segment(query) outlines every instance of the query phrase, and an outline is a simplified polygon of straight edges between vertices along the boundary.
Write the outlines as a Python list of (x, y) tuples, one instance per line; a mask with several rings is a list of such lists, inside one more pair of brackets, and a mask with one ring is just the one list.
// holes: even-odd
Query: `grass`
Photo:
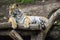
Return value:
[(33, 3), (35, 1), (33, 0), (15, 0), (15, 3), (19, 3), (20, 2), (22, 4), (26, 4)]

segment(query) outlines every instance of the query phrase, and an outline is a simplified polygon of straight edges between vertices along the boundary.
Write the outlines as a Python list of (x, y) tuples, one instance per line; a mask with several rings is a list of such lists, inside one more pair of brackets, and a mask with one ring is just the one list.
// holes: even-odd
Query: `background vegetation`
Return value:
[(21, 4), (25, 4), (32, 3), (35, 1), (33, 0), (14, 0), (15, 3), (19, 3), (20, 1)]
[(1, 3), (6, 4), (16, 3), (25, 4), (34, 3), (36, 1), (34, 0), (9, 0), (11, 1), (7, 0), (2, 0)]

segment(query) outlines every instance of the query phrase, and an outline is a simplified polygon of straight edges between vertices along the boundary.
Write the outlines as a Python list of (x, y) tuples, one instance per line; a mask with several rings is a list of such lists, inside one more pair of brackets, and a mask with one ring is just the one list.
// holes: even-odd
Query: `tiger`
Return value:
[(17, 24), (23, 24), (25, 28), (30, 28), (30, 24), (39, 24), (39, 29), (44, 30), (42, 29), (47, 29), (45, 27), (45, 23), (46, 23), (48, 19), (46, 17), (40, 16), (29, 16), (24, 14), (20, 8), (19, 9), (17, 4), (13, 4), (13, 5), (9, 7), (9, 14), (10, 16), (8, 22), (12, 24), (12, 28), (15, 29), (17, 28)]

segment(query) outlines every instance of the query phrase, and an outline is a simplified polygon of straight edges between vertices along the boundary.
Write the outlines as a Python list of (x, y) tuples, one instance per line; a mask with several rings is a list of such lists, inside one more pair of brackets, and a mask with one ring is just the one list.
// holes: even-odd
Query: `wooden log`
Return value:
[[(48, 32), (52, 26), (53, 24), (59, 16), (60, 14), (60, 9), (57, 10), (57, 11), (53, 13), (46, 24), (46, 28), (48, 28), (43, 32), (41, 33), (44, 33), (44, 38), (43, 36), (44, 40)], [(43, 40), (43, 39), (42, 38), (42, 40)]]
[(11, 24), (7, 22), (2, 22), (4, 23), (0, 23), (0, 29), (6, 29), (11, 28)]
[[(18, 29), (27, 29), (36, 30), (34, 29), (38, 30), (39, 28), (38, 24), (30, 24), (30, 27), (29, 28), (25, 28), (23, 24), (18, 24), (17, 30)], [(6, 22), (2, 22), (4, 23), (0, 23), (0, 29), (11, 29), (12, 28), (10, 23)]]
[(37, 24), (30, 24), (29, 28), (25, 28), (23, 24), (18, 24), (18, 28), (16, 29), (28, 29), (35, 30), (39, 30), (39, 25)]
[(8, 35), (10, 31), (0, 31), (0, 36), (8, 36)]
[(9, 34), (9, 36), (15, 40), (23, 40), (21, 36), (20, 37), (20, 33), (19, 35), (15, 30), (12, 30)]

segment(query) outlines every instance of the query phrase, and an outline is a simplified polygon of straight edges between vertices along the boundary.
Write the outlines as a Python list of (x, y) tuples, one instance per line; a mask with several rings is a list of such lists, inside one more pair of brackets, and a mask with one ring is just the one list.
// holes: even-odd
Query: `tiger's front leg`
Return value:
[(15, 17), (10, 17), (8, 21), (8, 22), (12, 24), (12, 28), (15, 29), (17, 28), (17, 24), (15, 19), (13, 18)]
[(29, 28), (30, 20), (29, 16), (28, 18), (27, 16), (24, 21), (24, 26), (25, 28)]

